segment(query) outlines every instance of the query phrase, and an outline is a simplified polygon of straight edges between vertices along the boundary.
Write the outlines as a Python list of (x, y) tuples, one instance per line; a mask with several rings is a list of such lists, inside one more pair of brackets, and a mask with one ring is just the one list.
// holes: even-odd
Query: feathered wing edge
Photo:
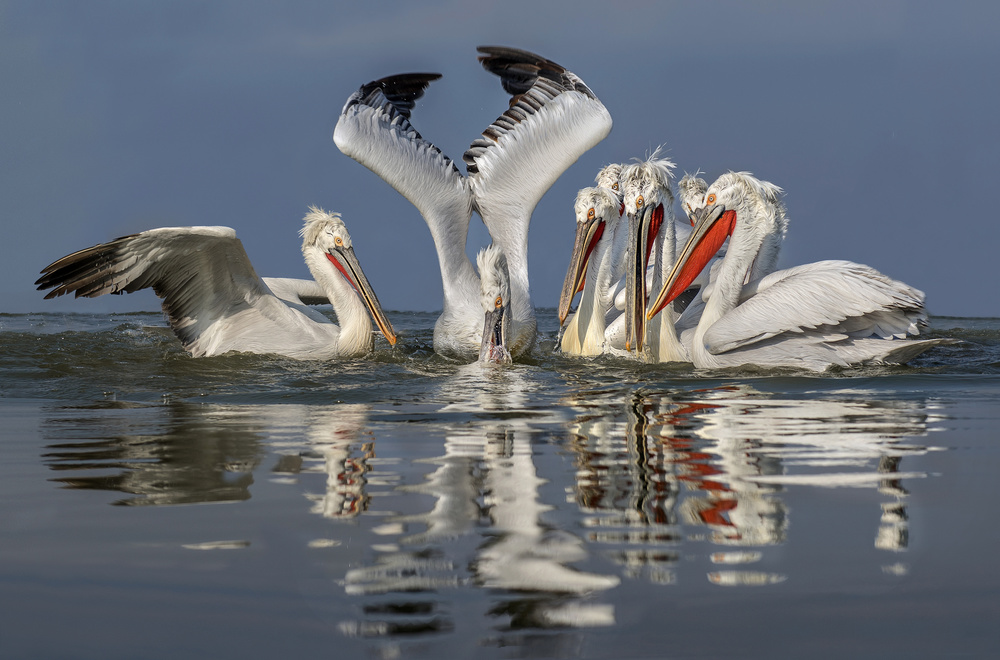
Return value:
[(357, 161), (379, 176), (417, 207), (424, 217), (459, 217), (467, 219), (471, 214), (472, 200), (465, 180), (455, 163), (436, 146), (422, 137), (409, 121), (410, 112), (429, 84), (442, 76), (435, 73), (409, 73), (391, 76), (367, 83), (349, 97), (342, 111), (333, 135), (334, 142), (342, 153)]
[(95, 297), (107, 294), (126, 294), (150, 287), (163, 301), (162, 306), (171, 327), (186, 349), (197, 357), (208, 353), (206, 334), (216, 321), (227, 316), (235, 309), (252, 307), (262, 300), (273, 296), (256, 273), (235, 231), (227, 227), (170, 227), (151, 230), (123, 237), (73, 253), (54, 262), (42, 270), (42, 276), (35, 282), (39, 290), (54, 288), (45, 299), (72, 293), (79, 297)]
[[(482, 137), (475, 140), (463, 155), (470, 177), (496, 179), (505, 173), (524, 182), (527, 178), (521, 168), (525, 166), (548, 173), (533, 187), (542, 191), (535, 196), (535, 202), (559, 175), (581, 155), (603, 139), (612, 130), (611, 116), (597, 97), (580, 78), (560, 65), (530, 52), (506, 47), (481, 46), (479, 59), (485, 69), (500, 77), (502, 86), (511, 96), (508, 109), (483, 131)], [(505, 159), (495, 152), (507, 149), (513, 153), (506, 158), (514, 163), (507, 168), (499, 167), (495, 161)], [(519, 156), (549, 156), (549, 161), (517, 158)], [(483, 181), (476, 189), (477, 195), (488, 187)], [(514, 140), (513, 135), (521, 135), (522, 139)], [(523, 152), (516, 148), (520, 143)], [(547, 112), (549, 107), (558, 109)]]
[[(476, 206), (494, 241), (501, 245), (511, 262), (511, 277), (514, 289), (527, 291), (526, 269), (527, 239), (531, 214), (540, 199), (561, 174), (584, 153), (603, 139), (611, 131), (612, 121), (606, 108), (578, 77), (557, 64), (526, 51), (497, 47), (481, 47), (481, 62), (487, 70), (499, 76), (505, 89), (514, 95), (506, 111), (492, 123), (464, 154)], [(530, 307), (530, 296), (520, 302)]]

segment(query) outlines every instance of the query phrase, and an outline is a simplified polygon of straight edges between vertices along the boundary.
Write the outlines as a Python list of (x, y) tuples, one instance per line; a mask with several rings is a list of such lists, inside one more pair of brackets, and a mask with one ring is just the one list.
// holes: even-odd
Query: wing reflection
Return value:
[(89, 407), (54, 409), (44, 424), (46, 438), (59, 438), (59, 442), (48, 445), (42, 457), (44, 464), (54, 471), (72, 474), (52, 479), (68, 488), (119, 491), (133, 496), (113, 502), (120, 505), (165, 505), (241, 501), (249, 498), (249, 487), (253, 482), (252, 472), (259, 462), (265, 435), (243, 407), (200, 406), (181, 403), (148, 407), (115, 403)]
[[(698, 391), (661, 393), (637, 391), (622, 405), (620, 390), (580, 392), (567, 402), (579, 413), (569, 426), (577, 464), (576, 498), (593, 542), (603, 544), (629, 577), (643, 576), (652, 582), (671, 583), (682, 544), (704, 542), (717, 546), (736, 546), (747, 549), (710, 551), (709, 559), (718, 566), (749, 564), (765, 559), (762, 549), (786, 541), (790, 515), (782, 495), (788, 487), (870, 487), (891, 500), (881, 504), (881, 524), (875, 536), (875, 548), (902, 552), (908, 545), (906, 495), (902, 480), (926, 477), (925, 473), (900, 471), (902, 458), (926, 453), (929, 449), (911, 438), (925, 435), (934, 410), (923, 402), (865, 399), (865, 392), (851, 391), (810, 400), (781, 398), (740, 384)], [(710, 582), (722, 585), (766, 585), (783, 581), (784, 575), (726, 569), (709, 572)], [(899, 574), (899, 565), (884, 570)]]
[[(362, 635), (399, 635), (403, 631), (420, 629), (419, 621), (435, 621), (438, 626), (449, 625), (432, 602), (418, 608), (417, 591), (432, 599), (437, 590), (473, 585), (494, 591), (497, 603), (489, 615), (508, 618), (510, 628), (558, 628), (613, 625), (615, 615), (611, 605), (589, 602), (590, 594), (618, 585), (618, 577), (585, 572), (569, 565), (587, 559), (586, 546), (579, 537), (545, 523), (543, 514), (551, 508), (542, 502), (538, 490), (547, 482), (536, 473), (532, 440), (538, 432), (527, 419), (550, 416), (544, 410), (526, 411), (528, 381), (515, 369), (493, 370), (474, 364), (460, 370), (441, 397), (450, 402), (440, 411), (463, 421), (446, 426), (444, 454), (428, 462), (435, 466), (420, 485), (401, 487), (397, 490), (432, 497), (434, 502), (429, 511), (391, 517), (390, 523), (401, 525), (395, 543), (378, 544), (375, 564), (352, 570), (344, 577), (347, 593), (369, 596), (408, 593), (393, 605), (393, 612), (413, 612), (412, 616), (343, 622), (341, 631)], [(509, 422), (477, 418), (485, 411), (510, 413)], [(422, 529), (409, 535), (403, 531), (415, 526)]]

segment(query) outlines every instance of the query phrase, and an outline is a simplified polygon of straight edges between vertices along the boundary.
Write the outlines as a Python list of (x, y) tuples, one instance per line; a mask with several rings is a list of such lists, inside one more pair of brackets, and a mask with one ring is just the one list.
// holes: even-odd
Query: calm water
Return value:
[(431, 353), (432, 314), (390, 314), (402, 343), (392, 350), (383, 342), (369, 360), (314, 364), (245, 354), (195, 360), (183, 353), (159, 315), (0, 315), (0, 606), (0, 658), (518, 657), (994, 657), (1000, 653), (1000, 525), (995, 506), (1000, 499), (1000, 319), (936, 319), (932, 334), (963, 339), (962, 345), (937, 348), (908, 367), (856, 369), (822, 376), (755, 372), (702, 374), (691, 369), (638, 365), (617, 359), (577, 360), (551, 354), (555, 314), (541, 310), (544, 340), (531, 363), (501, 369), (451, 363)]

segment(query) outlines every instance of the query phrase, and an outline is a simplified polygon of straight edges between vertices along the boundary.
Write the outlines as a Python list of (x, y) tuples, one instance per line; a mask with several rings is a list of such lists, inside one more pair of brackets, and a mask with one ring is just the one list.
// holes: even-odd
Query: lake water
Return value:
[(531, 363), (499, 368), (457, 364), (432, 354), (433, 314), (389, 314), (402, 339), (394, 350), (381, 339), (375, 354), (364, 360), (317, 364), (248, 354), (194, 360), (183, 353), (159, 314), (0, 315), (0, 607), (0, 658), (224, 658), (301, 657), (387, 658), (996, 657), (1000, 652), (1000, 517), (1000, 319), (935, 319), (931, 335), (961, 338), (960, 345), (936, 348), (909, 366), (863, 368), (818, 375), (750, 371), (704, 374), (687, 367), (641, 365), (615, 358), (569, 359), (551, 352), (556, 326), (553, 310), (539, 310), (543, 339)]

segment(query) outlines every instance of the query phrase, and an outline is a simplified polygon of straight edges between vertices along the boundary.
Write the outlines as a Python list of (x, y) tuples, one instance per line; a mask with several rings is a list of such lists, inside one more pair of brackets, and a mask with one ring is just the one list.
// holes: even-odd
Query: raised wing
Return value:
[(584, 153), (607, 136), (613, 126), (611, 116), (601, 102), (580, 78), (556, 63), (529, 52), (506, 47), (479, 47), (480, 59), (485, 69), (499, 76), (504, 89), (513, 95), (508, 109), (484, 131), (482, 137), (474, 141), (464, 156), (477, 206), (495, 239), (497, 227), (489, 226), (492, 219), (524, 218), (523, 226), (516, 229), (526, 237), (528, 220), (537, 202), (562, 173)]
[(379, 176), (417, 207), (425, 218), (449, 218), (453, 222), (467, 225), (472, 211), (472, 199), (466, 181), (453, 161), (418, 133), (409, 121), (410, 112), (429, 84), (442, 76), (436, 73), (409, 73), (391, 76), (367, 83), (348, 98), (334, 132), (333, 140), (341, 152), (357, 161)]
[(195, 356), (214, 354), (217, 338), (263, 317), (279, 323), (290, 314), (288, 307), (275, 298), (257, 275), (240, 241), (229, 227), (175, 227), (155, 229), (124, 237), (79, 251), (57, 260), (45, 268), (36, 283), (39, 290), (52, 288), (45, 299), (72, 293), (77, 297), (95, 297), (107, 294), (122, 294), (150, 288), (163, 300), (162, 306), (172, 328), (187, 350)]
[(775, 272), (745, 287), (740, 304), (712, 325), (706, 333), (704, 338), (709, 351), (717, 355), (785, 333), (819, 332), (828, 341), (852, 337), (902, 338), (909, 334), (917, 334), (927, 320), (923, 306), (924, 294), (867, 266), (845, 261), (821, 261)]

